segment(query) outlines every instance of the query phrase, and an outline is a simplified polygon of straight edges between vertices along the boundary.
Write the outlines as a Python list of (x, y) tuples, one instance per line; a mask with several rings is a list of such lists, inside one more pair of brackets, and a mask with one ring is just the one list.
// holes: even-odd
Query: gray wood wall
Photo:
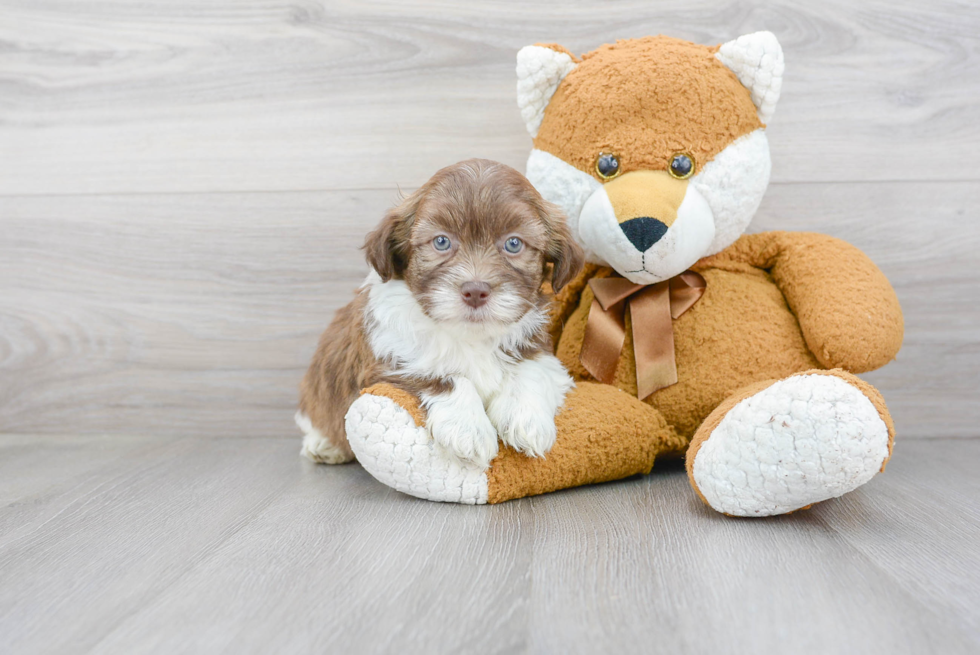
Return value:
[(411, 190), (441, 166), (472, 155), (493, 158), (522, 169), (530, 144), (515, 105), (514, 55), (523, 44), (557, 41), (580, 53), (610, 40), (662, 33), (711, 44), (764, 28), (778, 34), (788, 64), (783, 95), (770, 127), (774, 180), (752, 229), (811, 229), (845, 238), (868, 252), (894, 282), (907, 316), (906, 342), (896, 362), (866, 377), (883, 389), (903, 437), (977, 436), (980, 413), (980, 9), (976, 2), (751, 2), (745, 1), (377, 2), (190, 0), (0, 0), (0, 432), (296, 436), (290, 422), (298, 383), (321, 329), (367, 271), (356, 247), (401, 189)]

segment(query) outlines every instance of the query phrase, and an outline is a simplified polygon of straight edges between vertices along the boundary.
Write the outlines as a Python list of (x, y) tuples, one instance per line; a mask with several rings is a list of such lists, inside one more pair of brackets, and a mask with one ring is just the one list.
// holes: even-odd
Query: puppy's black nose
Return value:
[(641, 217), (628, 220), (620, 224), (622, 230), (630, 241), (640, 252), (644, 252), (649, 248), (660, 240), (668, 230), (668, 226), (659, 220), (648, 217)]
[(491, 288), (488, 283), (480, 281), (470, 281), (463, 284), (460, 288), (462, 297), (465, 303), (474, 308), (482, 307), (487, 302), (491, 292)]

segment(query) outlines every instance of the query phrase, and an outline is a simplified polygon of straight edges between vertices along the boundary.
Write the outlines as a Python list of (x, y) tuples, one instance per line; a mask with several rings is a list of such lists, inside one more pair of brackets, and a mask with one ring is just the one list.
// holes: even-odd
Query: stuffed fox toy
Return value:
[(783, 71), (782, 50), (773, 34), (761, 31), (712, 48), (662, 36), (607, 44), (579, 59), (559, 45), (530, 45), (518, 53), (518, 105), (534, 144), (526, 175), (546, 199), (564, 208), (572, 233), (590, 261), (581, 275), (556, 296), (552, 334), (557, 355), (578, 382), (556, 418), (558, 441), (545, 458), (529, 458), (504, 446), (488, 469), (471, 468), (446, 456), (430, 441), (417, 399), (384, 384), (367, 389), (347, 415), (348, 440), (362, 466), (384, 483), (420, 498), (467, 503), (490, 503), (649, 472), (657, 457), (684, 456), (691, 485), (706, 505), (731, 516), (762, 516), (786, 513), (850, 492), (882, 470), (892, 451), (894, 426), (880, 393), (854, 374), (876, 369), (895, 358), (903, 337), (900, 305), (886, 278), (861, 251), (834, 238), (810, 233), (773, 232), (744, 235), (769, 182), (770, 160), (765, 130), (779, 97)]

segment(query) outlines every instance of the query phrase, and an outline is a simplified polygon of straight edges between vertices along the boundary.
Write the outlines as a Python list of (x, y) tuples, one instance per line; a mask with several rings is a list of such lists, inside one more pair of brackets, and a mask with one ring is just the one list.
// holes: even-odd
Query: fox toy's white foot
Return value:
[(384, 484), (406, 494), (429, 500), (470, 504), (485, 504), (488, 497), (488, 483), (486, 467), (460, 461), (449, 455), (443, 447), (437, 444), (424, 426), (419, 426), (408, 411), (388, 397), (364, 393), (352, 404), (346, 416), (346, 426), (348, 441), (360, 464), (374, 477)]
[(766, 516), (786, 513), (848, 492), (868, 482), (882, 467), (889, 454), (889, 430), (879, 411), (865, 393), (842, 377), (829, 374), (802, 374), (781, 380), (735, 404), (699, 445), (696, 436), (692, 481), (704, 500), (717, 511), (736, 516)]

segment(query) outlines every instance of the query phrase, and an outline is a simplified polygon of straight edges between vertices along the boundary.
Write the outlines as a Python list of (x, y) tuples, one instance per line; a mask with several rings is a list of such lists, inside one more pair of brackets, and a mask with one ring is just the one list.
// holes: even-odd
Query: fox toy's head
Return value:
[(535, 146), (527, 163), (527, 177), (545, 198), (565, 209), (573, 236), (585, 250), (589, 261), (611, 267), (636, 284), (652, 284), (678, 275), (701, 258), (726, 248), (744, 232), (762, 199), (770, 176), (770, 156), (764, 128), (773, 112), (781, 87), (783, 63), (782, 50), (773, 34), (761, 31), (712, 48), (662, 36), (622, 41), (601, 47), (578, 60), (560, 45), (525, 46), (518, 54), (518, 104)]

